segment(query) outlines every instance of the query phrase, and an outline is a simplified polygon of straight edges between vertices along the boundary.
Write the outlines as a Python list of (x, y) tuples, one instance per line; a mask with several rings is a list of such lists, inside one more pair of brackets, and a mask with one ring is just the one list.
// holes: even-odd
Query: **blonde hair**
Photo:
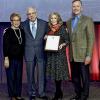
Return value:
[(62, 19), (59, 13), (57, 12), (53, 12), (52, 14), (51, 12), (48, 18), (48, 23), (50, 27), (51, 25), (51, 18), (53, 15), (57, 16), (57, 18), (58, 24), (62, 25), (63, 23)]

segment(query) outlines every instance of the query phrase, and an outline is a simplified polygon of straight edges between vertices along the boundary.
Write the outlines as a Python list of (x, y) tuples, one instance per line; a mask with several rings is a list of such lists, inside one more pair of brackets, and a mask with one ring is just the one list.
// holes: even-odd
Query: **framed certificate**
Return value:
[(48, 35), (47, 38), (45, 48), (45, 50), (50, 51), (57, 51), (59, 46), (60, 36)]

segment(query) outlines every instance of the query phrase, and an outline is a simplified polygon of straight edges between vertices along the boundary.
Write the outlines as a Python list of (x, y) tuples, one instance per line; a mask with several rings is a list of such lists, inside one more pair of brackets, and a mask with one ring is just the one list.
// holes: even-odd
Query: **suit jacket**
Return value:
[(94, 40), (94, 36), (95, 38), (94, 33), (94, 25), (92, 19), (86, 16), (82, 15), (81, 15), (79, 20), (78, 23), (77, 27), (75, 28), (73, 32), (72, 31), (71, 25), (72, 19), (71, 17), (67, 22), (67, 26), (69, 30), (69, 35), (71, 43), (70, 48), (70, 60), (74, 59), (75, 62), (84, 62), (86, 56), (87, 56), (91, 57), (92, 55), (92, 51)]
[(44, 36), (46, 32), (47, 28), (47, 22), (44, 21), (40, 19), (37, 19), (37, 28), (35, 40), (34, 37), (32, 35), (30, 28), (29, 20), (27, 20), (23, 22), (22, 27), (24, 28), (25, 34), (25, 60), (28, 61), (33, 61), (34, 57), (36, 56), (38, 58), (43, 58), (44, 56)]

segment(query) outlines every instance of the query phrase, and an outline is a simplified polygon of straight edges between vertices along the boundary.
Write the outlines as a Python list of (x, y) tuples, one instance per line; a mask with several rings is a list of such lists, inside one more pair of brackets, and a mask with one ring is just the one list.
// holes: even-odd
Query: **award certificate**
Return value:
[(59, 46), (60, 36), (48, 35), (47, 38), (45, 48), (45, 50), (49, 51), (49, 50), (53, 51), (57, 51)]

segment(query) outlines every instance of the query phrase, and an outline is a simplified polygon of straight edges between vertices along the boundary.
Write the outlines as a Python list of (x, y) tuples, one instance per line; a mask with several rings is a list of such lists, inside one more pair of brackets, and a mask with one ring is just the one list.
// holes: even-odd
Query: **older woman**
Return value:
[(6, 72), (7, 78), (8, 92), (10, 99), (11, 100), (23, 100), (25, 99), (21, 98), (22, 82), (22, 76), (23, 62), (24, 46), (25, 41), (24, 37), (24, 33), (23, 29), (20, 28), (20, 25), (21, 19), (20, 15), (16, 13), (12, 13), (10, 17), (11, 25), (11, 27), (10, 27), (6, 29), (5, 28), (3, 39), (3, 46), (4, 60), (4, 64)]
[(48, 34), (46, 35), (60, 36), (59, 47), (58, 51), (54, 52), (56, 51), (47, 51), (47, 78), (55, 80), (56, 88), (56, 90), (54, 98), (51, 100), (58, 100), (58, 99), (63, 97), (63, 94), (61, 88), (61, 84), (62, 80), (67, 80), (69, 79), (68, 66), (66, 56), (66, 47), (69, 43), (68, 31), (67, 33), (65, 26), (64, 28), (62, 20), (59, 14), (55, 12), (53, 14), (52, 12), (49, 16), (49, 25)]

